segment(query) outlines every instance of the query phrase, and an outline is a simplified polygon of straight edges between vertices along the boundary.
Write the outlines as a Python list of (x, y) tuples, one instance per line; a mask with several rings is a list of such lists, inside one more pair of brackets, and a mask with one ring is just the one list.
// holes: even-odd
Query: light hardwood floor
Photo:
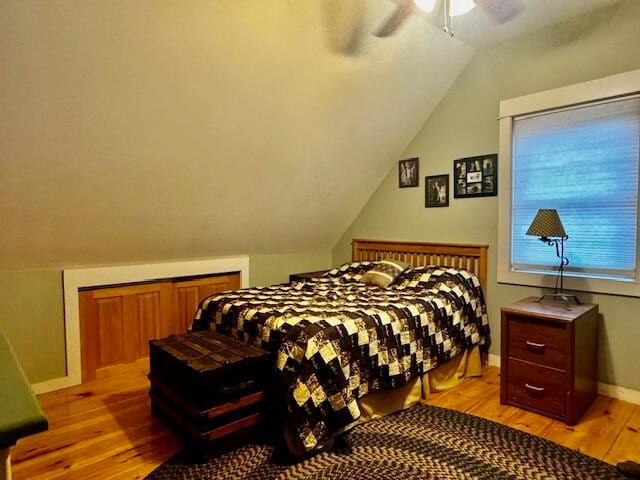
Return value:
[[(147, 361), (141, 360), (128, 366), (116, 367), (91, 383), (40, 396), (39, 399), (50, 421), (50, 431), (21, 440), (12, 450), (14, 479), (141, 479), (182, 447), (180, 443), (165, 426), (150, 414), (148, 396)], [(456, 389), (434, 395), (428, 403), (477, 415), (541, 436), (610, 463), (628, 459), (640, 461), (640, 406), (600, 396), (576, 426), (568, 427), (560, 422), (509, 406), (501, 406), (499, 402), (499, 369), (485, 366), (484, 377), (467, 380)]]

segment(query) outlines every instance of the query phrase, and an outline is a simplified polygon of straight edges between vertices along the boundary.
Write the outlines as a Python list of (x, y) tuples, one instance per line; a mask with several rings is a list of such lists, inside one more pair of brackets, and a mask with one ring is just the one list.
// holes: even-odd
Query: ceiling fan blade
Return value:
[(386, 37), (392, 35), (412, 12), (414, 7), (413, 0), (404, 0), (382, 26), (376, 31), (375, 36), (380, 37)]
[(486, 11), (496, 24), (500, 24), (507, 23), (523, 12), (524, 8), (520, 0), (475, 0), (475, 3)]
[(363, 48), (364, 32), (364, 22), (368, 5), (367, 4), (368, 0), (322, 0), (321, 4), (324, 21), (325, 33), (328, 44), (332, 51), (339, 54), (349, 56), (356, 56), (360, 54)]

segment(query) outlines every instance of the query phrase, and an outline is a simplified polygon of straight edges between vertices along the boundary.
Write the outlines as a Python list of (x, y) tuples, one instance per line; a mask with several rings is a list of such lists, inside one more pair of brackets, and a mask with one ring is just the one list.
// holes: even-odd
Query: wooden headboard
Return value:
[(488, 245), (476, 244), (471, 244), (387, 241), (353, 239), (352, 244), (352, 261), (377, 261), (387, 258), (399, 260), (414, 266), (436, 265), (463, 268), (475, 274), (478, 278), (483, 289), (486, 293), (487, 269), (487, 255)]

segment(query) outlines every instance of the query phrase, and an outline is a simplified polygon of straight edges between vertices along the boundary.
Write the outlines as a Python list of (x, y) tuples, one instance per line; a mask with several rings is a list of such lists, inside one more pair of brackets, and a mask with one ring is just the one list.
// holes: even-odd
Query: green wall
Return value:
[(250, 257), (250, 286), (262, 286), (288, 282), (289, 274), (294, 273), (313, 271), (326, 269), (330, 268), (332, 259), (330, 250), (310, 252), (286, 254), (256, 255)]
[[(5, 332), (30, 382), (37, 383), (60, 377), (65, 376), (65, 345), (62, 268), (20, 271), (0, 271), (0, 326)], [(250, 285), (255, 286), (286, 282), (290, 273), (316, 270), (328, 268), (331, 262), (331, 251), (325, 250), (299, 253), (250, 256)]]
[[(498, 152), (498, 109), (500, 100), (581, 82), (640, 68), (640, 1), (628, 0), (619, 4), (478, 52), (404, 152), (402, 158), (420, 156), (420, 175), (452, 174), (454, 158)], [(490, 244), (487, 298), (493, 337), (492, 353), (499, 354), (500, 324), (499, 310), (501, 306), (530, 295), (539, 295), (540, 289), (500, 284), (496, 281), (497, 223), (498, 202), (496, 197), (471, 199), (455, 199), (451, 196), (449, 208), (424, 208), (424, 180), (418, 188), (398, 189), (396, 166), (389, 173), (333, 250), (333, 263), (338, 264), (350, 259), (350, 239), (355, 238), (374, 238), (402, 240), (486, 243)], [(599, 347), (600, 381), (640, 390), (640, 373), (636, 354), (640, 341), (640, 322), (634, 313), (640, 310), (640, 299), (608, 295), (581, 295), (584, 300), (599, 304), (601, 314)]]
[(65, 375), (65, 335), (64, 331), (62, 273), (60, 269), (41, 269), (24, 271), (0, 271), (0, 324), (13, 348), (27, 376), (32, 383), (36, 383)]

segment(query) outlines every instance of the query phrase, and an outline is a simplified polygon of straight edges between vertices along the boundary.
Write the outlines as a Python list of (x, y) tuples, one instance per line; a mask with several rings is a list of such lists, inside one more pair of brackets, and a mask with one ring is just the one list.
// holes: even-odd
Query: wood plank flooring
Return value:
[[(97, 379), (87, 384), (39, 396), (39, 400), (50, 421), (50, 431), (21, 440), (11, 451), (15, 480), (64, 479), (136, 479), (142, 478), (180, 449), (182, 445), (165, 426), (151, 415), (148, 400), (147, 359), (129, 365), (114, 367)], [(499, 403), (499, 369), (485, 366), (484, 377), (466, 380), (459, 388), (433, 395), (427, 403), (473, 414), (535, 434), (610, 463), (628, 459), (640, 461), (640, 406), (606, 397), (600, 396), (577, 425), (569, 427), (560, 422)]]
[(133, 479), (142, 478), (180, 449), (182, 445), (165, 426), (150, 414), (148, 395), (148, 359), (142, 359), (135, 363), (101, 372), (104, 377), (82, 385), (39, 396), (39, 400), (49, 420), (50, 426), (49, 431), (22, 440), (11, 450), (14, 479)]

